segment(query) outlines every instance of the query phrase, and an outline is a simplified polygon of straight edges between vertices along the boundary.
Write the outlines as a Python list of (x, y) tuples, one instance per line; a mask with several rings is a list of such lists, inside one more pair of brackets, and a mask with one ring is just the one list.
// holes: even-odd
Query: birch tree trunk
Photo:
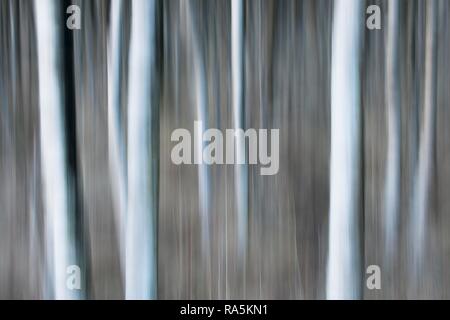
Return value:
[(400, 127), (400, 96), (398, 50), (398, 36), (399, 4), (397, 0), (393, 0), (389, 2), (386, 53), (386, 78), (385, 87), (387, 115), (387, 127), (388, 131), (387, 144), (387, 151), (385, 185), (385, 221), (386, 231), (385, 248), (387, 255), (387, 259), (391, 262), (393, 251), (396, 245), (396, 238), (398, 215), (398, 200), (400, 197), (400, 139), (401, 132)]
[(437, 22), (436, 1), (429, 1), (427, 4), (425, 60), (424, 101), (424, 106), (422, 127), (420, 135), (419, 148), (419, 152), (413, 201), (413, 212), (411, 234), (411, 243), (413, 247), (412, 261), (415, 272), (420, 271), (423, 260), (423, 250), (425, 238), (426, 212), (428, 208), (428, 199), (430, 179), (430, 175), (432, 167), (432, 160), (434, 148), (434, 137), (436, 110), (436, 45)]
[(361, 297), (361, 268), (359, 224), (360, 151), (360, 90), (359, 67), (360, 33), (364, 25), (362, 21), (361, 0), (337, 0), (334, 4), (334, 14), (332, 44), (331, 97), (331, 146), (330, 169), (330, 206), (329, 239), (326, 294), (328, 299), (353, 299)]
[(64, 118), (63, 89), (61, 85), (63, 78), (60, 72), (61, 68), (61, 35), (58, 28), (65, 22), (59, 20), (59, 2), (52, 0), (40, 0), (34, 2), (34, 10), (36, 27), (39, 75), (39, 106), (40, 126), (41, 158), (44, 190), (45, 222), (47, 262), (47, 271), (51, 288), (48, 294), (56, 299), (74, 299), (80, 296), (80, 290), (69, 290), (66, 281), (66, 270), (71, 265), (77, 265), (73, 219), (70, 212), (69, 204), (65, 138), (64, 127)]
[(194, 130), (199, 132), (193, 136), (198, 138), (194, 143), (194, 163), (198, 163), (198, 196), (201, 227), (201, 242), (202, 258), (206, 267), (207, 278), (211, 275), (210, 264), (210, 245), (211, 241), (210, 232), (210, 179), (208, 166), (203, 160), (203, 149), (205, 145), (203, 138), (203, 133), (208, 127), (207, 87), (206, 80), (205, 62), (201, 44), (201, 29), (197, 27), (192, 1), (188, 1), (185, 5), (189, 34), (189, 38), (191, 41), (193, 69), (194, 98), (196, 118), (202, 125), (197, 127), (198, 122), (194, 123)]
[(155, 0), (133, 0), (132, 5), (132, 15), (129, 66), (128, 126), (128, 192), (126, 242), (126, 299), (152, 299), (156, 298), (157, 279), (156, 274), (157, 263), (156, 204), (153, 179), (156, 174), (153, 170), (151, 147), (153, 130), (152, 129), (152, 109), (156, 107), (150, 98), (154, 80), (153, 76), (155, 67)]
[(121, 81), (122, 75), (121, 70), (122, 48), (123, 44), (122, 39), (122, 16), (123, 4), (122, 0), (113, 0), (111, 3), (111, 9), (110, 18), (111, 24), (108, 42), (108, 135), (109, 167), (110, 171), (113, 198), (115, 202), (116, 226), (119, 241), (121, 270), (124, 279), (125, 273), (125, 233), (126, 219), (127, 197), (126, 193), (127, 189), (126, 180), (126, 159), (124, 141), (125, 134), (122, 127), (121, 104)]
[[(232, 94), (233, 116), (234, 125), (235, 129), (245, 129), (245, 122), (244, 101), (243, 97), (244, 93), (243, 67), (244, 51), (244, 9), (242, 0), (232, 0), (231, 7), (231, 24), (232, 68)], [(245, 142), (244, 137), (235, 139), (235, 157), (237, 160), (235, 167), (235, 189), (236, 193), (238, 223), (237, 227), (238, 233), (238, 250), (241, 257), (245, 256), (247, 244), (248, 202), (248, 167), (245, 161), (246, 157)], [(244, 164), (239, 163), (243, 160)]]

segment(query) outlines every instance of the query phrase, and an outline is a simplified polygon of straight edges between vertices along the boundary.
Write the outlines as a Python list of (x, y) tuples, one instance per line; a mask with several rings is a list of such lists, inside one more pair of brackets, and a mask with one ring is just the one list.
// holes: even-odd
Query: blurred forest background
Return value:
[[(356, 123), (359, 143), (350, 150), (359, 165), (351, 168), (358, 182), (350, 199), (355, 205), (350, 240), (359, 243), (353, 253), (357, 273), (340, 273), (357, 286), (349, 297), (344, 291), (339, 297), (373, 299), (450, 298), (450, 198), (446, 198), (450, 183), (450, 78), (450, 2), (446, 0), (278, 0), (209, 1), (201, 0), (38, 0), (0, 0), (0, 207), (0, 299), (42, 299), (65, 298), (108, 299), (139, 298), (178, 299), (322, 299), (330, 297), (327, 268), (343, 269), (330, 263), (330, 245), (342, 245), (330, 237), (330, 214), (334, 214), (331, 203), (330, 165), (332, 143), (349, 143), (332, 138), (332, 74), (334, 58), (332, 48), (358, 42), (358, 55), (351, 57), (356, 75), (359, 116), (348, 119)], [(193, 129), (193, 120), (202, 120), (210, 128), (276, 128), (280, 130), (279, 174), (261, 177), (259, 165), (237, 167), (230, 165), (174, 165), (169, 157), (173, 146), (170, 133), (177, 128)], [(64, 289), (65, 266), (71, 264), (80, 265), (82, 278), (80, 292), (73, 296)], [(335, 34), (339, 6), (352, 8), (345, 19), (359, 21), (357, 32)], [(366, 267), (377, 264), (381, 269), (381, 290), (369, 290), (366, 286)], [(72, 3), (80, 7), (81, 26), (78, 31), (66, 28), (67, 9)], [(368, 30), (366, 7), (377, 4), (381, 10), (381, 29)]]

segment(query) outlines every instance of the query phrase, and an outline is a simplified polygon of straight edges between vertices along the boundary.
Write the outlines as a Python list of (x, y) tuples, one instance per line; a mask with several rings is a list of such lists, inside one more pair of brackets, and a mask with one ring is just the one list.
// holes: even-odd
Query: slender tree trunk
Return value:
[[(207, 94), (205, 69), (201, 45), (199, 39), (198, 30), (193, 26), (194, 22), (193, 17), (192, 8), (190, 8), (190, 22), (192, 25), (192, 34), (194, 52), (193, 57), (195, 92), (195, 99), (197, 120), (202, 122), (202, 131), (201, 129), (198, 136), (199, 140), (195, 142), (196, 150), (195, 149), (197, 159), (202, 159), (203, 155), (203, 150), (204, 144), (202, 138), (203, 132), (208, 127), (207, 104)], [(205, 241), (204, 245), (206, 245), (210, 242), (209, 229), (209, 174), (207, 165), (202, 160), (198, 170), (199, 192), (199, 199), (202, 224), (203, 240)]]
[[(231, 25), (232, 67), (232, 93), (233, 119), (235, 129), (245, 129), (244, 92), (244, 76), (243, 72), (244, 50), (244, 4), (242, 0), (232, 0), (231, 7)], [(235, 167), (235, 189), (236, 193), (238, 223), (237, 227), (238, 233), (238, 250), (240, 255), (245, 257), (247, 245), (248, 203), (248, 168), (247, 164), (239, 164), (239, 159), (246, 159), (246, 155), (245, 142), (244, 138), (237, 138), (235, 145), (235, 157), (237, 160)]]
[(363, 27), (361, 6), (362, 2), (358, 0), (337, 0), (334, 4), (334, 14), (332, 44), (331, 99), (331, 147), (330, 170), (330, 206), (329, 239), (326, 294), (328, 299), (351, 299), (360, 298), (362, 294), (359, 218), (360, 156), (360, 90), (359, 69), (360, 33)]
[(155, 0), (133, 0), (132, 5), (132, 17), (129, 64), (128, 128), (128, 191), (127, 214), (126, 247), (126, 299), (155, 299), (157, 294), (157, 258), (156, 253), (157, 241), (155, 193), (153, 189), (155, 185), (153, 179), (156, 174), (153, 170), (151, 147), (153, 130), (152, 129), (152, 110), (156, 107), (151, 98), (151, 92), (153, 87), (155, 64)]
[(127, 189), (126, 180), (126, 159), (124, 141), (125, 134), (122, 127), (121, 104), (121, 84), (122, 72), (121, 74), (122, 60), (122, 16), (123, 4), (122, 0), (113, 0), (111, 3), (111, 9), (110, 20), (111, 26), (108, 41), (108, 136), (109, 164), (111, 179), (112, 189), (116, 215), (116, 227), (119, 241), (120, 255), (120, 261), (123, 278), (125, 278), (125, 233), (126, 219), (127, 197), (126, 193)]
[(423, 250), (425, 238), (426, 212), (428, 208), (428, 198), (434, 146), (434, 137), (436, 110), (436, 44), (437, 22), (436, 1), (429, 1), (427, 4), (425, 60), (424, 103), (423, 119), (419, 145), (419, 155), (413, 201), (413, 212), (411, 234), (411, 241), (413, 248), (412, 261), (415, 272), (419, 272), (423, 261)]
[(51, 288), (49, 295), (57, 299), (69, 299), (78, 298), (80, 291), (68, 289), (66, 281), (66, 269), (71, 265), (77, 265), (74, 229), (72, 211), (69, 207), (68, 184), (64, 122), (63, 89), (61, 85), (63, 78), (60, 73), (61, 67), (61, 35), (58, 28), (65, 22), (59, 20), (59, 2), (52, 0), (40, 0), (34, 2), (34, 8), (36, 28), (39, 72), (39, 94), (41, 157), (44, 191), (46, 246), (49, 280)]
[[(203, 160), (203, 149), (205, 145), (203, 141), (203, 133), (208, 127), (207, 87), (206, 80), (205, 61), (200, 39), (200, 28), (197, 27), (195, 16), (195, 10), (190, 0), (186, 6), (188, 20), (187, 21), (189, 26), (189, 36), (191, 40), (193, 65), (193, 78), (196, 113), (197, 121), (201, 121), (202, 125), (197, 135), (198, 140), (194, 142), (195, 153), (194, 158), (201, 163), (198, 166), (198, 187), (199, 197), (198, 195), (201, 226), (201, 243), (202, 257), (206, 270), (206, 282), (209, 284), (211, 280), (211, 255), (210, 216), (210, 178), (208, 166)], [(210, 295), (209, 288), (208, 295)]]
[(385, 185), (385, 224), (386, 228), (385, 245), (388, 260), (391, 261), (393, 252), (396, 245), (396, 237), (398, 218), (398, 204), (400, 196), (400, 158), (401, 154), (400, 145), (400, 137), (401, 133), (400, 124), (400, 97), (398, 49), (398, 45), (399, 41), (398, 36), (399, 4), (397, 0), (393, 0), (389, 2), (386, 53), (386, 73), (385, 89), (387, 113), (387, 151)]

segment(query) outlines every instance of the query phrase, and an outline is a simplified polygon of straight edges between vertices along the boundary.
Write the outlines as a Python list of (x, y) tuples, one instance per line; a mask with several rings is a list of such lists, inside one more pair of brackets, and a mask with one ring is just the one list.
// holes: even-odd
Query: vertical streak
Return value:
[(363, 27), (361, 16), (361, 0), (337, 0), (334, 5), (334, 14), (332, 44), (331, 99), (331, 145), (330, 168), (330, 206), (329, 239), (326, 294), (328, 299), (355, 299), (361, 296), (360, 250), (358, 225), (359, 203), (358, 199), (360, 166), (360, 130), (359, 67), (360, 31)]
[(389, 1), (388, 26), (388, 31), (386, 50), (386, 76), (385, 89), (387, 113), (387, 126), (388, 131), (385, 185), (385, 208), (386, 230), (385, 247), (388, 259), (392, 259), (392, 251), (395, 245), (398, 214), (398, 200), (400, 196), (400, 97), (398, 51), (398, 34), (399, 4), (397, 0)]
[[(231, 36), (232, 56), (232, 95), (233, 115), (234, 125), (235, 129), (244, 129), (245, 123), (245, 116), (243, 102), (243, 63), (244, 49), (243, 0), (233, 0), (231, 4), (231, 14), (232, 32)], [(235, 164), (235, 179), (237, 206), (238, 224), (238, 247), (240, 255), (244, 255), (246, 250), (247, 242), (248, 201), (248, 168), (246, 164)], [(236, 159), (246, 159), (245, 153), (245, 139), (237, 138), (235, 146)]]
[(152, 111), (155, 107), (151, 99), (152, 84), (155, 65), (155, 0), (135, 0), (132, 4), (132, 17), (130, 47), (129, 68), (128, 124), (128, 193), (126, 243), (126, 299), (155, 299), (157, 294), (157, 285), (156, 270), (157, 264), (156, 247), (156, 209), (152, 178), (157, 173), (153, 171), (151, 148), (152, 138)]
[(433, 132), (435, 124), (436, 86), (436, 36), (437, 30), (436, 26), (437, 22), (436, 1), (429, 1), (427, 10), (426, 27), (425, 69), (424, 110), (422, 129), (420, 136), (419, 155), (413, 202), (413, 209), (411, 241), (413, 248), (413, 262), (415, 270), (418, 271), (423, 260), (423, 249), (425, 238), (425, 232), (426, 214), (428, 203), (428, 192), (434, 144), (434, 136)]
[(210, 221), (209, 217), (210, 205), (210, 182), (208, 166), (202, 161), (204, 144), (203, 137), (203, 132), (208, 126), (207, 103), (206, 73), (198, 29), (195, 25), (193, 10), (191, 6), (191, 2), (188, 2), (187, 12), (188, 14), (188, 22), (190, 26), (190, 35), (192, 40), (193, 52), (194, 84), (195, 82), (195, 99), (197, 118), (203, 125), (198, 135), (199, 141), (194, 142), (196, 156), (194, 158), (200, 159), (200, 163), (198, 166), (199, 200), (201, 223), (201, 234), (203, 260), (206, 259), (207, 276), (210, 277), (210, 244), (211, 240), (210, 233)]
[(16, 37), (17, 37), (15, 29), (15, 15), (13, 9), (14, 5), (12, 0), (10, 0), (9, 4), (10, 26), (10, 41), (11, 41), (10, 45), (11, 49), (10, 54), (11, 54), (10, 58), (11, 60), (10, 64), (11, 80), (10, 82), (11, 88), (12, 106), (16, 107), (17, 95), (17, 75), (16, 66), (18, 65), (16, 59), (17, 59), (16, 46)]
[(69, 290), (66, 286), (66, 268), (75, 261), (75, 253), (74, 236), (69, 225), (68, 206), (67, 170), (65, 160), (65, 142), (63, 124), (63, 108), (62, 89), (60, 85), (62, 81), (59, 71), (61, 67), (59, 50), (61, 46), (60, 35), (58, 31), (57, 10), (57, 2), (50, 0), (40, 0), (34, 2), (34, 7), (38, 52), (39, 78), (39, 96), (41, 156), (44, 189), (45, 223), (47, 252), (48, 270), (54, 298), (59, 299), (77, 298), (77, 290)]
[[(202, 159), (203, 155), (204, 142), (203, 141), (203, 132), (208, 126), (206, 100), (206, 89), (205, 76), (204, 63), (201, 58), (200, 49), (198, 40), (192, 45), (196, 48), (194, 56), (194, 67), (195, 89), (195, 96), (197, 115), (198, 120), (203, 124), (199, 133), (198, 137), (200, 140), (195, 144), (196, 146), (197, 159)], [(198, 173), (199, 189), (199, 198), (202, 226), (203, 239), (202, 240), (204, 249), (205, 248), (209, 247), (210, 240), (209, 229), (209, 181), (208, 166), (202, 161), (200, 161)], [(209, 255), (209, 250), (207, 250), (207, 254)]]
[(124, 132), (121, 123), (121, 80), (122, 76), (121, 71), (122, 26), (122, 13), (123, 4), (122, 0), (113, 0), (111, 4), (111, 27), (108, 42), (108, 134), (109, 164), (113, 196), (115, 202), (116, 220), (116, 225), (119, 242), (120, 252), (120, 259), (122, 274), (124, 279), (125, 261), (124, 263), (125, 255), (125, 235), (127, 199), (126, 190), (126, 172), (124, 140)]

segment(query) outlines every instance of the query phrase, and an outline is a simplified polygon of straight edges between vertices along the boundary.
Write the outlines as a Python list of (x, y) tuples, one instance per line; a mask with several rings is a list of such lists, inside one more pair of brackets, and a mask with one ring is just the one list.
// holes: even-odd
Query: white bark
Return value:
[(398, 56), (398, 32), (399, 4), (397, 0), (393, 0), (389, 2), (386, 53), (386, 76), (385, 89), (387, 113), (387, 127), (388, 131), (385, 185), (385, 221), (386, 231), (385, 247), (388, 259), (392, 259), (392, 252), (395, 247), (398, 216), (398, 211), (400, 192), (400, 122), (400, 94)]
[(359, 65), (360, 33), (364, 27), (362, 20), (361, 0), (337, 0), (334, 4), (334, 14), (332, 44), (331, 99), (331, 147), (330, 170), (330, 206), (329, 239), (326, 294), (328, 299), (352, 299), (361, 297), (360, 246), (358, 219), (360, 212), (358, 196), (359, 192), (360, 160), (360, 124)]
[(110, 18), (111, 24), (108, 42), (108, 135), (109, 167), (116, 218), (116, 227), (119, 241), (121, 269), (124, 277), (125, 265), (125, 237), (126, 215), (127, 202), (126, 167), (126, 161), (124, 141), (124, 130), (122, 129), (120, 113), (121, 107), (121, 60), (122, 56), (121, 52), (122, 44), (121, 36), (122, 30), (122, 17), (121, 13), (123, 6), (122, 0), (112, 0), (111, 5), (111, 13)]
[(151, 111), (153, 107), (151, 99), (152, 76), (154, 72), (155, 48), (155, 0), (133, 0), (132, 5), (132, 17), (129, 64), (128, 126), (128, 191), (127, 214), (126, 247), (126, 299), (151, 299), (156, 298), (156, 269), (157, 265), (156, 248), (156, 210), (152, 178), (155, 173), (152, 170), (151, 141), (152, 143)]
[[(244, 89), (243, 84), (244, 33), (244, 28), (243, 21), (244, 15), (243, 0), (232, 0), (231, 7), (231, 26), (232, 66), (232, 95), (233, 117), (234, 125), (235, 129), (244, 129), (245, 123), (243, 100)], [(244, 254), (247, 246), (248, 199), (248, 168), (247, 164), (239, 164), (246, 156), (244, 139), (235, 139), (235, 154), (237, 161), (235, 167), (235, 191), (237, 206), (238, 226), (238, 248), (240, 254)]]
[(210, 202), (209, 196), (210, 182), (208, 166), (203, 160), (203, 149), (205, 145), (202, 139), (203, 133), (208, 127), (207, 104), (207, 94), (206, 79), (205, 64), (201, 50), (201, 46), (197, 29), (195, 26), (195, 20), (193, 16), (193, 9), (189, 1), (186, 8), (187, 12), (190, 37), (192, 46), (194, 79), (195, 100), (197, 120), (204, 124), (200, 132), (196, 136), (199, 138), (194, 141), (194, 162), (198, 162), (199, 205), (201, 221), (202, 245), (203, 256), (208, 259), (208, 264), (207, 269), (209, 269), (210, 247)]
[(435, 124), (436, 86), (436, 23), (437, 18), (436, 7), (436, 1), (429, 1), (427, 11), (426, 27), (425, 70), (424, 109), (422, 126), (422, 130), (420, 134), (419, 151), (419, 155), (413, 202), (413, 209), (411, 241), (413, 248), (413, 262), (415, 268), (419, 268), (423, 261), (423, 249), (425, 238), (426, 212), (428, 208), (428, 203), (429, 183), (432, 164), (432, 158), (434, 150), (434, 136), (433, 132)]
[(62, 23), (58, 21), (58, 1), (52, 0), (40, 0), (34, 2), (34, 9), (36, 28), (39, 76), (39, 106), (42, 174), (43, 174), (46, 242), (46, 247), (48, 267), (47, 273), (51, 278), (52, 296), (56, 299), (71, 299), (79, 297), (80, 290), (69, 290), (66, 285), (66, 268), (72, 264), (76, 264), (74, 234), (70, 224), (68, 200), (67, 172), (65, 154), (65, 145), (63, 99), (61, 84), (63, 80), (60, 73), (61, 45), (60, 36), (57, 26)]

